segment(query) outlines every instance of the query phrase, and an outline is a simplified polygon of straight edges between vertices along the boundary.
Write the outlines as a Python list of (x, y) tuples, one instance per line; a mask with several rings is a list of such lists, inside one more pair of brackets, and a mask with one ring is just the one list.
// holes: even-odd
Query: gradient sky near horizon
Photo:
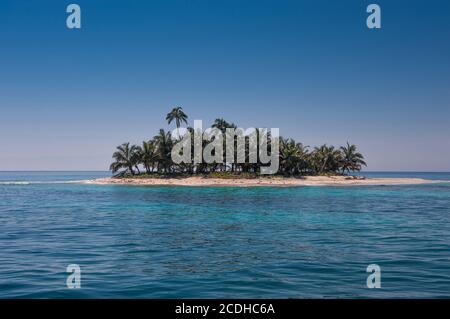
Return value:
[[(155, 135), (160, 127), (168, 128), (164, 115), (174, 106), (182, 106), (191, 120), (202, 119), (206, 126), (219, 116), (244, 127), (279, 127), (281, 135), (295, 138), (307, 145), (356, 143), (366, 157), (370, 170), (450, 171), (450, 1), (368, 1), (354, 0), (340, 1), (166, 0), (151, 1), (121, 0), (25, 1), (1, 0), (0, 6), (0, 170), (107, 170), (115, 146), (127, 141), (138, 143)], [(369, 30), (366, 26), (366, 6), (376, 2), (382, 7), (382, 30)], [(66, 6), (71, 3), (80, 4), (82, 12), (82, 30), (69, 30), (66, 26)]]

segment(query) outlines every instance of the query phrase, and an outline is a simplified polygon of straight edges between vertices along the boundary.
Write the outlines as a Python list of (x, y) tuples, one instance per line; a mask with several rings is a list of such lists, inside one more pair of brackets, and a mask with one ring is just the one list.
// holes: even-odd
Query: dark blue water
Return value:
[[(446, 298), (450, 297), (450, 183), (401, 186), (254, 188), (101, 186), (64, 182), (108, 175), (102, 172), (62, 173), (39, 172), (0, 173), (0, 298), (100, 298), (113, 297), (136, 298), (213, 298), (241, 297), (308, 298), (314, 297), (371, 298)], [(81, 289), (67, 289), (66, 284), (66, 266), (77, 263), (81, 268)], [(366, 266), (377, 263), (381, 268), (381, 289), (368, 289), (366, 285)], [(414, 173), (426, 177), (450, 181), (450, 173)], [(412, 173), (400, 173), (404, 176), (417, 176)]]

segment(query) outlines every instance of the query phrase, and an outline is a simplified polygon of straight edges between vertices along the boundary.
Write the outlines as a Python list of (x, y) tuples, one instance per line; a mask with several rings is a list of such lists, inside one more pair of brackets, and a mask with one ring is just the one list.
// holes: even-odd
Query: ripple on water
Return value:
[[(318, 297), (450, 297), (450, 184), (438, 184), (407, 186), (252, 188), (126, 187), (58, 183), (60, 184), (0, 185), (0, 298), (90, 298), (94, 297), (161, 298), (262, 297), (289, 298)], [(365, 286), (367, 276), (366, 268), (372, 262), (382, 267), (382, 290), (369, 290)], [(66, 266), (73, 263), (82, 267), (82, 290), (66, 289)]]

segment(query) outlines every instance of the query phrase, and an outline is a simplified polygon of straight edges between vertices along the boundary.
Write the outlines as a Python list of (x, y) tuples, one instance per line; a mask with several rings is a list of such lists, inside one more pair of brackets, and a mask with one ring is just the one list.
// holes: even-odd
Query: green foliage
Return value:
[[(260, 163), (248, 163), (248, 151), (249, 141), (246, 142), (247, 163), (218, 163), (210, 164), (202, 163), (194, 165), (189, 163), (177, 165), (172, 162), (171, 155), (172, 148), (175, 143), (170, 133), (161, 128), (159, 133), (150, 140), (143, 142), (142, 146), (131, 145), (127, 142), (119, 146), (113, 156), (114, 161), (110, 166), (110, 170), (119, 176), (133, 176), (142, 178), (149, 177), (185, 176), (198, 175), (221, 178), (255, 178), (259, 176)], [(366, 163), (362, 154), (358, 151), (356, 146), (349, 143), (339, 148), (325, 144), (312, 149), (290, 138), (286, 139), (280, 137), (279, 169), (278, 174), (286, 176), (351, 174), (351, 172), (360, 171)], [(182, 122), (187, 123), (188, 116), (184, 113), (181, 107), (176, 107), (168, 113), (166, 119), (170, 123), (175, 120), (178, 130)], [(235, 124), (227, 122), (222, 118), (217, 118), (211, 126), (225, 132), (227, 128), (238, 128)], [(145, 168), (145, 173), (141, 174), (139, 167)], [(235, 146), (234, 158), (237, 159), (237, 151)], [(189, 127), (188, 130), (192, 135), (193, 129)], [(224, 153), (226, 148), (224, 140)], [(205, 146), (205, 141), (201, 147)], [(194, 146), (192, 143), (192, 151)]]
[(169, 125), (174, 120), (175, 120), (177, 129), (179, 128), (182, 122), (186, 123), (187, 125), (187, 120), (188, 116), (183, 112), (182, 107), (174, 107), (171, 112), (168, 113), (166, 117), (166, 122), (167, 120)]
[(139, 173), (139, 170), (137, 166), (140, 162), (141, 158), (140, 159), (139, 147), (134, 145), (130, 146), (130, 143), (124, 143), (117, 147), (117, 151), (112, 155), (115, 160), (110, 166), (110, 170), (114, 173), (118, 172), (121, 168), (126, 170), (122, 173), (129, 173), (132, 175), (136, 174), (132, 168), (136, 168)]

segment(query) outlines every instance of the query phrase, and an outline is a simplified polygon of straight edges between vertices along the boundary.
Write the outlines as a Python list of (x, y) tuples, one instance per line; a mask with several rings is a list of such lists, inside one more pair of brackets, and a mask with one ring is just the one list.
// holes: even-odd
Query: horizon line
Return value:
[[(432, 170), (434, 171), (428, 170), (375, 170), (362, 170), (358, 172), (353, 172), (356, 173), (410, 173), (450, 173), (450, 170), (444, 171), (446, 170)], [(111, 172), (108, 170), (0, 170), (0, 173), (9, 172), (107, 172)]]

